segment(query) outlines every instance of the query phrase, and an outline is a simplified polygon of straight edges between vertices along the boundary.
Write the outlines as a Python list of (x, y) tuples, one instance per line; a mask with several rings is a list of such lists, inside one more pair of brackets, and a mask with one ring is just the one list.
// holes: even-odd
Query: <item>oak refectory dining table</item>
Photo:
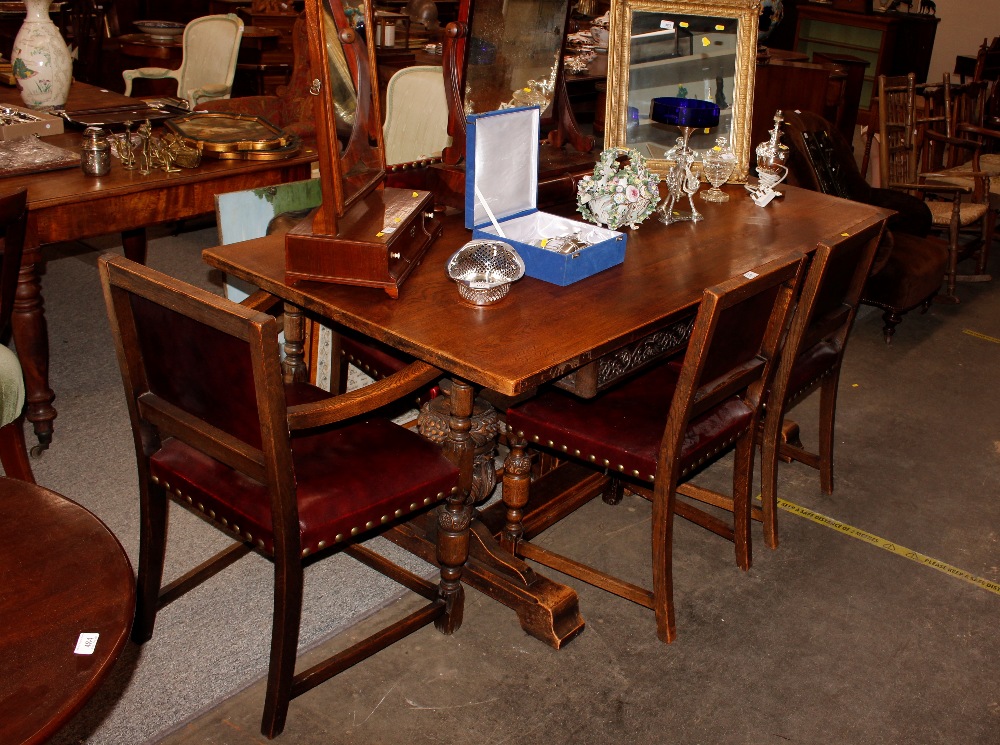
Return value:
[[(121, 232), (125, 255), (143, 262), (145, 258), (147, 227), (215, 212), (215, 195), (309, 178), (317, 153), (313, 146), (304, 146), (297, 155), (283, 160), (219, 160), (204, 158), (200, 167), (169, 174), (157, 169), (148, 174), (124, 170), (113, 157), (110, 175), (99, 177), (85, 176), (79, 167), (17, 176), (5, 176), (0, 170), (0, 190), (28, 189), (28, 229), (12, 321), (13, 334), (25, 376), (27, 395), (27, 418), (33, 425), (41, 449), (51, 441), (55, 409), (52, 404), (55, 395), (48, 383), (49, 352), (39, 268), (43, 261), (40, 246)], [(70, 112), (137, 104), (138, 100), (74, 81), (65, 109)], [(42, 138), (47, 142), (79, 153), (83, 135), (67, 126), (65, 133)], [(0, 88), (0, 104), (22, 105), (17, 89)]]
[[(285, 300), (287, 350), (293, 354), (286, 375), (301, 375), (301, 310), (381, 341), (436, 367), (451, 377), (453, 432), (469, 433), (472, 395), (460, 398), (469, 404), (455, 411), (456, 392), (477, 387), (508, 397), (528, 396), (537, 386), (551, 381), (582, 396), (591, 396), (646, 363), (682, 348), (704, 289), (787, 254), (811, 252), (820, 241), (834, 239), (859, 222), (888, 214), (873, 207), (792, 187), (781, 187), (785, 195), (764, 208), (756, 207), (741, 185), (725, 186), (731, 202), (698, 204), (706, 219), (665, 226), (653, 216), (629, 234), (624, 263), (564, 288), (528, 277), (517, 281), (502, 301), (484, 308), (463, 302), (444, 268), (450, 255), (472, 238), (460, 215), (446, 216), (443, 232), (393, 299), (379, 289), (305, 281), (286, 282), (284, 236), (278, 235), (204, 250), (205, 262)], [(476, 513), (471, 551), (462, 580), (514, 609), (525, 631), (557, 648), (583, 630), (574, 590), (542, 576), (501, 548), (496, 539), (505, 523), (503, 503)], [(524, 521), (527, 538), (540, 532), (558, 517), (549, 500), (560, 493), (562, 503), (589, 499), (601, 491), (607, 478), (567, 463), (542, 485), (534, 485)], [(402, 525), (387, 536), (427, 560), (434, 563), (433, 520)], [(471, 448), (464, 442), (459, 454), (471, 460)]]

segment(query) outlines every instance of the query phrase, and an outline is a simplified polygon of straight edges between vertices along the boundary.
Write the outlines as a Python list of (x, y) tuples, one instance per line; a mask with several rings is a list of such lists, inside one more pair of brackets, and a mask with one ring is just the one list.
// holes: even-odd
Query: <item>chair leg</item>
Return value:
[(833, 457), (836, 401), (839, 384), (839, 370), (835, 373), (827, 376), (822, 383), (820, 392), (819, 441), (820, 479), (822, 492), (827, 495), (832, 494), (834, 486), (833, 475)]
[(604, 503), (612, 506), (620, 504), (624, 497), (625, 489), (625, 485), (622, 479), (612, 476), (609, 480), (608, 486), (602, 494), (602, 499)]
[(893, 309), (887, 309), (883, 314), (882, 319), (884, 324), (883, 329), (883, 333), (886, 345), (890, 345), (895, 331), (895, 327), (903, 320), (902, 315)]
[(141, 487), (140, 502), (140, 541), (136, 599), (136, 611), (132, 631), (132, 640), (139, 644), (149, 640), (153, 633), (164, 564), (168, 510), (168, 502), (165, 488), (161, 484), (150, 481)]
[(994, 236), (997, 213), (991, 209), (987, 215), (983, 218), (982, 239), (982, 244), (978, 253), (977, 261), (976, 274), (982, 276), (988, 276), (987, 271), (990, 249)]
[(260, 732), (270, 739), (280, 734), (284, 727), (291, 698), (301, 618), (303, 591), (303, 567), (297, 556), (291, 561), (275, 556), (274, 596), (271, 647), (266, 695)]
[(31, 483), (35, 482), (28, 455), (23, 428), (23, 415), (4, 426), (0, 428), (0, 461), (6, 476)]
[(752, 563), (752, 551), (750, 531), (751, 517), (750, 493), (753, 481), (754, 441), (754, 432), (752, 428), (739, 439), (735, 450), (733, 488), (734, 539), (736, 562), (741, 569), (748, 570)]
[(761, 445), (761, 477), (762, 523), (765, 545), (774, 550), (778, 545), (777, 514), (777, 477), (779, 454), (779, 443), (782, 433), (782, 418), (777, 410), (766, 416)]
[(672, 540), (674, 512), (675, 489), (669, 488), (666, 495), (655, 489), (652, 510), (651, 544), (653, 584), (653, 602), (656, 621), (658, 638), (665, 643), (672, 643), (676, 637), (676, 628), (672, 580)]
[(445, 601), (446, 613), (435, 620), (435, 627), (443, 634), (449, 635), (461, 628), (464, 611), (464, 589), (461, 583), (462, 570), (469, 554), (470, 530), (472, 511), (471, 504), (466, 504), (465, 494), (459, 493), (450, 498), (441, 508), (438, 513), (437, 530), (437, 557), (440, 568), (440, 580), (438, 594)]

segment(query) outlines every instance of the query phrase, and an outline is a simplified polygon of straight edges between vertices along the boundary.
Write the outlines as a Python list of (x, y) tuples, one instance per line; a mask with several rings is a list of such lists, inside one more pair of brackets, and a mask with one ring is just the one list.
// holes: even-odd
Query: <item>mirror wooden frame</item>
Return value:
[[(344, 12), (342, 0), (331, 0), (329, 4), (356, 98), (355, 119), (350, 137), (342, 150), (338, 139), (336, 102), (333, 95), (338, 85), (330, 71), (335, 62), (329, 58), (328, 45), (339, 41), (326, 38), (331, 29), (324, 27), (324, 0), (306, 0), (305, 6), (311, 67), (314, 76), (312, 93), (317, 97), (316, 115), (317, 138), (323, 197), (323, 204), (317, 215), (316, 228), (333, 235), (337, 234), (337, 220), (355, 202), (385, 181), (386, 171), (383, 155), (359, 180), (347, 176), (355, 165), (373, 157), (368, 151), (375, 150), (375, 157), (384, 153), (381, 126), (375, 126), (380, 120), (379, 102), (371, 87), (376, 64), (373, 46), (364, 44), (353, 29)], [(366, 7), (366, 27), (371, 14)]]
[[(449, 108), (448, 134), (452, 137), (452, 145), (445, 148), (442, 155), (442, 162), (448, 165), (456, 165), (464, 159), (466, 144), (466, 122), (465, 93), (468, 65), (467, 50), (469, 38), (476, 20), (474, 0), (459, 0), (457, 19), (446, 27), (444, 33), (443, 66), (445, 81), (445, 90)], [(595, 139), (581, 131), (573, 113), (565, 86), (565, 73), (562, 60), (565, 54), (565, 40), (570, 22), (572, 1), (567, 0), (565, 4), (566, 15), (562, 20), (563, 27), (562, 40), (557, 56), (558, 70), (551, 100), (542, 111), (542, 120), (549, 130), (547, 140), (554, 148), (561, 148), (568, 143), (578, 152), (589, 153), (595, 146)]]
[[(761, 0), (713, 0), (709, 2), (686, 2), (682, 0), (612, 0), (609, 45), (605, 147), (627, 147), (627, 125), (632, 15), (633, 11), (645, 11), (678, 15), (734, 19), (738, 20), (736, 63), (732, 101), (731, 147), (739, 165), (729, 182), (742, 183), (747, 180), (750, 162), (753, 94), (759, 16), (761, 7)], [(646, 162), (650, 170), (664, 174), (671, 164), (668, 160), (650, 159)]]

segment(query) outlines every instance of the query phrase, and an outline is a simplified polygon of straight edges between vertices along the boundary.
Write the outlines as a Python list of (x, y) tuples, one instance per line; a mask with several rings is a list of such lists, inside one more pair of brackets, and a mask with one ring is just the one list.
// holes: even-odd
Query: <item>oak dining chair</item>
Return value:
[[(684, 354), (661, 363), (592, 399), (582, 399), (552, 387), (507, 411), (509, 454), (503, 478), (503, 498), (508, 513), (502, 541), (510, 551), (654, 610), (658, 638), (669, 643), (676, 637), (672, 571), (674, 514), (685, 517), (734, 542), (738, 566), (746, 571), (751, 565), (750, 522), (755, 442), (763, 396), (771, 382), (792, 303), (798, 293), (803, 257), (800, 253), (768, 263), (704, 291)], [(611, 488), (618, 491), (622, 486), (652, 502), (650, 549), (653, 577), (651, 590), (549, 550), (526, 538), (521, 521), (522, 510), (530, 498), (527, 446), (585, 463), (611, 477)], [(728, 451), (736, 451), (732, 467), (732, 492), (729, 496), (693, 484), (689, 479)], [(693, 502), (721, 508), (728, 521)], [(582, 505), (573, 504), (566, 515)]]
[[(282, 731), (291, 700), (429, 623), (448, 635), (462, 624), (463, 592), (460, 580), (469, 540), (458, 470), (437, 445), (379, 415), (381, 409), (440, 376), (441, 372), (419, 361), (377, 383), (349, 393), (334, 395), (309, 384), (282, 381), (276, 318), (178, 281), (120, 256), (105, 255), (98, 264), (132, 425), (139, 476), (140, 541), (134, 640), (141, 644), (151, 639), (157, 614), (168, 604), (254, 550), (274, 565), (273, 616), (262, 733), (271, 739)], [(295, 672), (302, 606), (304, 566), (337, 553), (347, 554), (425, 598), (426, 605), (306, 670)], [(438, 515), (437, 555), (441, 568), (437, 584), (415, 574), (373, 551), (365, 542), (395, 524), (445, 503)], [(166, 585), (162, 585), (170, 503), (193, 512), (233, 540), (232, 545)]]
[[(831, 494), (833, 490), (834, 425), (841, 366), (862, 294), (884, 229), (885, 219), (874, 217), (845, 231), (838, 240), (820, 244), (812, 254), (772, 388), (767, 395), (761, 445), (761, 515), (765, 544), (771, 548), (777, 548), (777, 474), (779, 458), (798, 461), (819, 470), (822, 493)], [(784, 415), (816, 390), (820, 390), (817, 454), (806, 450), (798, 437), (796, 424), (790, 437), (784, 421)]]

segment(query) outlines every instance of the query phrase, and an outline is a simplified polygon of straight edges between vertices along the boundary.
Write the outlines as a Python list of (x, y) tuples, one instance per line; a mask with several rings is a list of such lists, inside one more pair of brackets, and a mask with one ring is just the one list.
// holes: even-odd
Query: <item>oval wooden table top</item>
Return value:
[[(97, 517), (71, 500), (36, 485), (0, 477), (0, 624), (0, 741), (6, 745), (44, 742), (78, 711), (106, 677), (127, 641), (134, 612), (134, 578), (132, 567), (119, 541)], [(98, 634), (90, 654), (76, 653), (82, 634)]]

